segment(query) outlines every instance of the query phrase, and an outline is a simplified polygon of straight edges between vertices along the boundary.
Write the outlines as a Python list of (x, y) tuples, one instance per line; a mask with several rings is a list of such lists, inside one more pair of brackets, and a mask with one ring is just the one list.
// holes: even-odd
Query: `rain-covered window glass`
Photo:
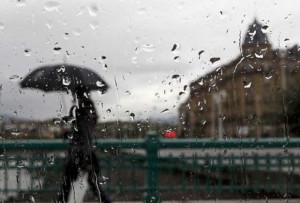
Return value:
[(0, 167), (0, 202), (55, 202), (59, 203), (84, 202), (158, 202), (263, 201), (269, 202), (297, 201), (300, 191), (300, 155), (298, 151), (300, 144), (300, 50), (298, 1), (221, 0), (185, 1), (179, 0), (169, 1), (149, 0), (115, 1), (79, 0), (67, 1), (45, 0), (12, 0), (1, 2), (0, 11)]

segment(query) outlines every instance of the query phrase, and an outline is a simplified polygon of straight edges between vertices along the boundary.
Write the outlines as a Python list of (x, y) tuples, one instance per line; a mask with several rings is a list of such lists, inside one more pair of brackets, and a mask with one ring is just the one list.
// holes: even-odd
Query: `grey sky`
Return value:
[[(1, 113), (36, 119), (43, 119), (66, 114), (70, 105), (71, 97), (57, 93), (45, 94), (40, 91), (24, 89), (20, 90), (18, 86), (19, 77), (23, 77), (35, 68), (43, 64), (67, 62), (88, 67), (103, 75), (111, 87), (107, 94), (101, 96), (95, 92), (92, 97), (99, 103), (98, 110), (102, 121), (109, 120), (130, 120), (129, 114), (134, 113), (138, 119), (164, 119), (177, 116), (177, 107), (188, 97), (188, 89), (184, 95), (179, 96), (185, 85), (218, 66), (231, 60), (239, 54), (239, 38), (240, 32), (242, 40), (248, 26), (255, 17), (263, 24), (268, 25), (267, 33), (274, 48), (291, 46), (299, 42), (299, 27), (297, 21), (300, 17), (298, 1), (282, 1), (214, 0), (171, 1), (151, 0), (144, 1), (128, 0), (93, 1), (77, 0), (60, 2), (56, 1), (43, 1), (25, 0), (19, 1), (7, 1), (1, 2), (0, 13), (0, 41), (1, 45), (0, 56), (1, 65), (0, 76), (3, 89), (0, 98), (2, 106)], [(212, 65), (208, 60), (212, 57), (221, 57), (220, 61)], [(178, 44), (179, 48), (174, 52), (170, 52), (174, 44)], [(61, 47), (61, 52), (54, 52), (53, 47)], [(175, 74), (180, 75), (181, 80), (171, 78)], [(199, 60), (198, 54), (199, 50), (205, 50)], [(106, 60), (101, 60), (101, 56), (106, 56)], [(174, 60), (174, 56), (179, 56), (179, 60)], [(30, 53), (23, 53), (26, 48)], [(104, 62), (109, 67), (103, 68)], [(166, 108), (170, 110), (163, 113)]]

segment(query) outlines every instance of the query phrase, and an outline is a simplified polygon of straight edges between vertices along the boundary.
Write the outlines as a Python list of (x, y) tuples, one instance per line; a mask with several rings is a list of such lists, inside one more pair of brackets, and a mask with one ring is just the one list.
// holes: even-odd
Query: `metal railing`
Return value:
[[(104, 186), (108, 193), (113, 195), (115, 199), (124, 201), (143, 200), (147, 202), (159, 202), (165, 199), (171, 200), (225, 198), (241, 198), (290, 197), (300, 195), (300, 153), (296, 150), (300, 145), (300, 139), (233, 139), (224, 140), (208, 139), (161, 139), (154, 133), (149, 133), (145, 140), (99, 140), (95, 143), (102, 169), (102, 175), (108, 178)], [(43, 200), (53, 196), (59, 189), (68, 146), (68, 142), (61, 140), (2, 140), (0, 156), (0, 190), (4, 195), (15, 194), (33, 194), (39, 199)]]

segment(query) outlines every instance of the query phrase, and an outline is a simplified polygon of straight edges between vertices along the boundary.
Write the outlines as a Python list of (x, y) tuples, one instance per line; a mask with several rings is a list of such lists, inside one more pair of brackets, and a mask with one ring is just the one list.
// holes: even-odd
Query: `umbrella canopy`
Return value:
[(103, 93), (109, 88), (104, 79), (97, 74), (91, 70), (86, 68), (68, 64), (58, 64), (45, 66), (40, 67), (33, 71), (22, 80), (20, 84), (22, 88), (33, 88), (42, 90), (46, 92), (57, 91), (70, 91), (74, 94), (77, 89), (82, 89), (86, 91), (97, 90)]

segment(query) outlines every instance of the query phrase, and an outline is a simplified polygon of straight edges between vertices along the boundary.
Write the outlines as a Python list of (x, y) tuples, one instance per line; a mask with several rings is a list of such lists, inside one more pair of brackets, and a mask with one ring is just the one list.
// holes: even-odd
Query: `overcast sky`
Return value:
[[(170, 1), (154, 0), (141, 1), (133, 0), (114, 0), (100, 1), (74, 0), (70, 1), (16, 0), (6, 0), (1, 2), (0, 11), (0, 41), (1, 45), (0, 56), (1, 65), (0, 72), (2, 91), (0, 96), (1, 114), (17, 115), (22, 118), (43, 119), (61, 116), (67, 113), (71, 99), (70, 95), (56, 93), (46, 94), (41, 91), (19, 88), (20, 80), (35, 68), (45, 64), (61, 63), (65, 61), (69, 63), (86, 66), (103, 76), (110, 86), (109, 92), (100, 96), (96, 91), (92, 96), (97, 103), (98, 111), (102, 121), (115, 120), (130, 120), (130, 113), (135, 113), (135, 119), (148, 119), (155, 120), (159, 119), (176, 118), (179, 105), (187, 99), (189, 88), (185, 92), (183, 87), (207, 72), (214, 70), (217, 66), (227, 63), (239, 55), (239, 35), (243, 37), (249, 25), (256, 17), (261, 24), (268, 25), (267, 33), (274, 49), (299, 44), (300, 37), (299, 33), (300, 1), (282, 1), (218, 0), (174, 0)], [(208, 60), (213, 57), (221, 57), (220, 61), (213, 64)], [(202, 49), (204, 52), (199, 60), (198, 53)], [(176, 51), (171, 51), (174, 44), (178, 45)], [(61, 47), (60, 51), (53, 51), (54, 47)], [(172, 75), (179, 75), (180, 78), (172, 79)], [(106, 56), (105, 61), (100, 57)], [(106, 69), (103, 64), (108, 64)]]

